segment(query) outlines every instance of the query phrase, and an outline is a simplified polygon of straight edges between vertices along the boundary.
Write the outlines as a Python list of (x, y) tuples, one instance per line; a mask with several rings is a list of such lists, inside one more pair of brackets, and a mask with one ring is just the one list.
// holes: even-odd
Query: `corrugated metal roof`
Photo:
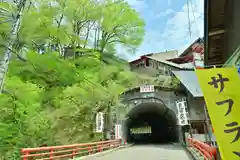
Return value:
[(200, 86), (198, 82), (198, 79), (196, 75), (195, 71), (172, 71), (175, 75), (188, 90), (193, 96), (194, 97), (203, 97), (203, 93), (202, 92)]

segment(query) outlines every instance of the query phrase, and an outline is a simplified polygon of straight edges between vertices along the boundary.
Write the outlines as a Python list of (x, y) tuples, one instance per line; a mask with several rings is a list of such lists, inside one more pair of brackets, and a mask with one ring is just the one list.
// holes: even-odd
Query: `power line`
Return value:
[(192, 36), (191, 31), (191, 24), (190, 13), (189, 0), (187, 0), (187, 4), (188, 16), (188, 27), (190, 38), (191, 41), (191, 34)]
[(192, 0), (190, 0), (190, 4), (193, 16), (193, 22), (196, 26), (196, 30), (198, 34), (199, 32), (199, 30), (198, 25), (196, 21), (195, 11), (196, 13), (194, 6), (193, 8), (193, 4)]

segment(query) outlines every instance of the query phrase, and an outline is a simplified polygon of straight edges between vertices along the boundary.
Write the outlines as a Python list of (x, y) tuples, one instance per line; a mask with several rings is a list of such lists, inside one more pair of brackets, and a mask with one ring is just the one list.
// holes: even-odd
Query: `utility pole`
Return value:
[(205, 118), (205, 122), (204, 127), (206, 123), (206, 126), (207, 124), (206, 131), (207, 133), (204, 134), (208, 137), (211, 144), (212, 146), (212, 134), (210, 130), (211, 126), (210, 124), (210, 120), (208, 114), (207, 108), (205, 107), (207, 107), (205, 103), (204, 108)]
[(20, 18), (26, 4), (26, 0), (15, 0), (12, 2), (17, 4), (17, 6), (18, 10), (16, 16), (14, 16), (14, 22), (12, 26), (12, 30), (9, 37), (10, 37), (10, 39), (7, 45), (7, 46), (6, 50), (4, 54), (4, 58), (0, 65), (0, 94), (1, 94), (3, 89), (5, 76), (8, 70), (8, 66), (11, 59), (13, 46), (17, 37), (17, 34), (19, 30), (20, 26)]

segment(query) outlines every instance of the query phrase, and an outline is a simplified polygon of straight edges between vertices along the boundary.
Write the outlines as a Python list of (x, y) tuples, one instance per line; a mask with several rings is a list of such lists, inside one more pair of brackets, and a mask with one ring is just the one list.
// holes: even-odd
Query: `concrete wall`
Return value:
[(173, 71), (180, 70), (180, 69), (164, 64), (164, 63), (149, 59), (149, 66), (144, 66), (144, 65), (137, 67), (132, 67), (131, 69), (132, 71), (143, 75), (147, 75), (153, 77), (159, 74), (162, 75), (167, 75), (165, 76), (173, 75), (171, 71)]
[[(188, 109), (189, 115), (189, 119), (192, 120), (205, 120), (204, 105), (205, 102), (203, 98), (193, 98), (191, 94), (189, 93), (185, 94), (181, 92), (173, 91), (168, 91), (155, 88), (155, 92), (153, 93), (141, 93), (140, 94), (139, 89), (134, 91), (135, 92), (128, 92), (123, 95), (122, 96), (123, 103), (124, 103), (135, 106), (134, 101), (135, 100), (129, 101), (126, 100), (131, 99), (136, 99), (150, 97), (155, 97), (160, 99), (163, 100), (164, 104), (171, 109), (176, 113), (177, 113), (177, 108), (175, 102), (176, 101), (181, 99), (185, 97), (187, 98)], [(125, 112), (128, 110), (124, 110)]]
[(205, 119), (204, 106), (205, 102), (203, 98), (194, 98), (190, 95), (188, 95), (187, 99), (189, 112), (190, 120), (203, 120)]
[(140, 93), (139, 90), (138, 90), (134, 92), (129, 92), (122, 96), (122, 97), (125, 101), (123, 102), (134, 105), (134, 100), (132, 101), (127, 102), (126, 100), (131, 99), (144, 98), (148, 97), (148, 96), (152, 97), (156, 97), (162, 100), (166, 106), (173, 110), (176, 114), (177, 113), (177, 109), (175, 103), (175, 101), (180, 99), (184, 97), (184, 95), (180, 93), (178, 93), (174, 91), (165, 91), (160, 89), (156, 89), (155, 87), (155, 91), (156, 92), (147, 94), (145, 93)]

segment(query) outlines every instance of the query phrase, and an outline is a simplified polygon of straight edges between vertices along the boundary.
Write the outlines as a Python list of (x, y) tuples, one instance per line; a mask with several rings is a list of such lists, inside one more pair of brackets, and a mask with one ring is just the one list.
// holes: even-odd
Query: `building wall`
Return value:
[(150, 67), (138, 67), (140, 68), (136, 68), (132, 69), (132, 71), (138, 73), (139, 74), (146, 75), (151, 77), (155, 77), (158, 73), (158, 70), (154, 68)]
[(190, 120), (194, 121), (198, 121), (205, 120), (204, 106), (204, 102), (205, 103), (203, 98), (197, 98), (189, 97), (187, 98), (188, 102), (189, 112)]
[(225, 54), (223, 54), (223, 59), (226, 61), (233, 53), (239, 46), (240, 44), (240, 29), (239, 31), (240, 25), (239, 17), (240, 13), (240, 1), (238, 0), (232, 0), (227, 2), (228, 5), (226, 5), (227, 7), (227, 18), (228, 16), (227, 23), (227, 43), (227, 50)]
[(140, 74), (147, 75), (153, 77), (157, 76), (158, 75), (173, 76), (173, 75), (171, 71), (175, 70), (179, 70), (179, 69), (165, 64), (151, 59), (149, 59), (148, 62), (149, 65), (148, 66), (143, 64), (142, 65), (138, 65), (134, 66), (132, 64), (131, 69), (132, 71)]

